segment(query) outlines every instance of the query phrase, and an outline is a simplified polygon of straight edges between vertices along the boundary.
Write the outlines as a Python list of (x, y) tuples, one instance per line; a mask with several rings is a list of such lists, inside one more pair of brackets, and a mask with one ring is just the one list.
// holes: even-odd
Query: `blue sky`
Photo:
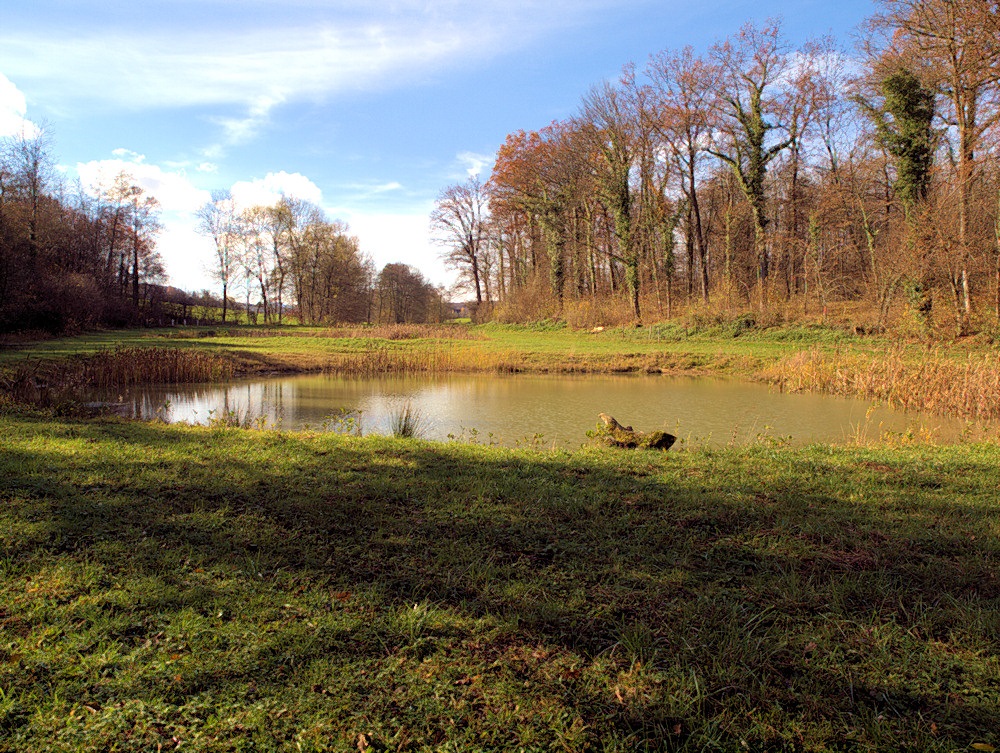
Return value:
[(213, 189), (232, 189), (244, 202), (269, 201), (283, 191), (320, 203), (332, 216), (346, 221), (379, 266), (397, 260), (414, 265), (435, 282), (451, 282), (428, 235), (428, 217), (439, 190), (479, 169), (486, 178), (494, 152), (512, 130), (536, 128), (573, 115), (590, 86), (617, 75), (630, 60), (641, 67), (653, 53), (690, 44), (700, 51), (736, 31), (744, 21), (780, 17), (790, 43), (831, 33), (849, 48), (857, 25), (875, 10), (870, 0), (682, 2), (671, 0), (129, 0), (34, 0), (20, 3), (7, 0), (0, 29), (0, 135), (14, 133), (25, 121), (46, 126), (60, 170), (87, 183), (125, 168), (162, 203), (164, 227), (159, 244), (172, 283), (191, 290), (209, 287), (210, 245), (196, 234), (193, 213)]

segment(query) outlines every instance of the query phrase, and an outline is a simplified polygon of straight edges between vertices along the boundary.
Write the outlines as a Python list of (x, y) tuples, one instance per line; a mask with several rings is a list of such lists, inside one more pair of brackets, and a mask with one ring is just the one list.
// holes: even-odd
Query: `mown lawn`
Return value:
[(641, 750), (962, 751), (1000, 746), (1000, 448), (990, 445), (883, 449), (754, 447), (659, 454), (591, 450), (571, 454), (401, 440), (64, 419), (7, 412), (0, 420), (0, 751)]

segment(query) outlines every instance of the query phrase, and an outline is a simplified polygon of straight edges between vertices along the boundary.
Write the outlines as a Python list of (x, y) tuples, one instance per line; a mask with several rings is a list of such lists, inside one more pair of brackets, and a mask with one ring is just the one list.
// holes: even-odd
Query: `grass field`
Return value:
[(753, 447), (736, 450), (667, 453), (588, 451), (566, 454), (401, 440), (50, 419), (32, 414), (6, 414), (0, 425), (0, 750), (462, 750), (879, 750), (949, 751), (996, 745), (1000, 700), (999, 449), (985, 445), (891, 450)]
[(935, 399), (944, 413), (962, 399), (978, 404), (992, 400), (992, 347), (900, 345), (823, 328), (686, 332), (677, 326), (576, 333), (559, 327), (450, 326), (441, 328), (185, 330), (98, 334), (0, 351), (0, 372), (11, 388), (0, 405), (0, 751), (553, 751), (988, 751), (1000, 747), (1000, 446), (790, 448), (765, 440), (747, 447), (663, 453), (593, 448), (571, 453), (386, 438), (190, 427), (61, 417), (61, 404), (42, 409), (20, 406), (12, 387), (42, 381), (175, 379), (300, 370), (656, 371), (713, 372), (774, 381), (790, 389), (897, 389)]
[(854, 337), (843, 331), (815, 328), (763, 330), (735, 336), (732, 329), (687, 332), (681, 327), (662, 325), (644, 328), (622, 328), (593, 332), (572, 330), (562, 326), (514, 326), (492, 325), (477, 326), (463, 325), (324, 328), (296, 327), (272, 328), (197, 328), (93, 333), (76, 337), (42, 341), (0, 351), (0, 366), (10, 366), (31, 359), (52, 359), (87, 356), (112, 348), (174, 348), (230, 354), (247, 373), (257, 370), (320, 370), (343, 365), (343, 359), (379, 349), (413, 355), (413, 367), (435, 368), (435, 363), (470, 370), (585, 371), (703, 369), (712, 370), (755, 366), (775, 361), (810, 347), (835, 348), (846, 343), (867, 353), (886, 349), (886, 341)]

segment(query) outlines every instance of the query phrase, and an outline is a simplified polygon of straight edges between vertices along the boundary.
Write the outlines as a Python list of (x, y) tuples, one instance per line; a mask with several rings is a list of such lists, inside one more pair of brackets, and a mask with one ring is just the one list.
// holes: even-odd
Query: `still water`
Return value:
[(248, 423), (291, 429), (361, 430), (363, 434), (391, 434), (391, 419), (409, 404), (418, 415), (421, 437), (438, 440), (462, 439), (513, 446), (526, 441), (546, 447), (576, 448), (587, 441), (586, 432), (596, 426), (599, 413), (605, 412), (640, 431), (665, 430), (694, 446), (752, 442), (763, 436), (786, 440), (795, 445), (848, 442), (859, 436), (871, 440), (887, 434), (930, 431), (938, 441), (956, 440), (966, 425), (940, 417), (875, 408), (868, 402), (816, 395), (786, 395), (763, 385), (720, 379), (655, 376), (553, 375), (398, 377), (363, 379), (311, 375), (273, 378), (229, 384), (150, 387), (115, 397), (128, 415), (203, 425), (228, 414)]

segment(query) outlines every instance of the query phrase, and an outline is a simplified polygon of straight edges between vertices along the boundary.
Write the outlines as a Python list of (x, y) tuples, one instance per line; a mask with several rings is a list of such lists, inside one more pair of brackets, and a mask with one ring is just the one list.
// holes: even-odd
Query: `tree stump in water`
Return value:
[(637, 432), (630, 426), (623, 426), (613, 417), (602, 412), (599, 416), (605, 426), (597, 432), (597, 438), (610, 446), (633, 449), (637, 448), (667, 450), (676, 442), (676, 436), (661, 431), (645, 432)]

